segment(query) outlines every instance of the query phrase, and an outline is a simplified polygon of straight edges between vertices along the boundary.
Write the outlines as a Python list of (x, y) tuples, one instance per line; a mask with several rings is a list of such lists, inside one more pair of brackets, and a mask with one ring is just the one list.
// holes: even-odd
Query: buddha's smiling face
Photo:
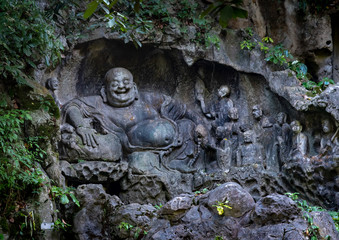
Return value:
[(116, 68), (109, 71), (106, 76), (106, 81), (107, 99), (109, 104), (113, 106), (121, 107), (130, 105), (134, 101), (136, 97), (136, 86), (133, 81), (133, 77), (131, 73), (127, 69), (121, 68)]

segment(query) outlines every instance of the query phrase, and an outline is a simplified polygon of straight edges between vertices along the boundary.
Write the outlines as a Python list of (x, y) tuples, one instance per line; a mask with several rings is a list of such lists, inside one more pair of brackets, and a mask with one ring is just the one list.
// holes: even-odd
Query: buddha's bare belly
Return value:
[(154, 120), (146, 120), (141, 122), (137, 124), (129, 130), (127, 134), (129, 139), (130, 143), (135, 146), (150, 147), (165, 147), (170, 145), (174, 142), (176, 135), (175, 126), (169, 121), (165, 119), (156, 119)]

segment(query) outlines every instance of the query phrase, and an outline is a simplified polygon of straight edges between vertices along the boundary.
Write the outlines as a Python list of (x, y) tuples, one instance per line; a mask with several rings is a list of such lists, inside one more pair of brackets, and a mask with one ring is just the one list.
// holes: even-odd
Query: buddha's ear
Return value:
[(135, 99), (138, 100), (139, 96), (138, 89), (136, 84), (134, 81), (133, 86), (135, 93)]
[(104, 87), (103, 85), (100, 91), (100, 95), (102, 96), (103, 100), (103, 102), (107, 102), (107, 98), (105, 85)]

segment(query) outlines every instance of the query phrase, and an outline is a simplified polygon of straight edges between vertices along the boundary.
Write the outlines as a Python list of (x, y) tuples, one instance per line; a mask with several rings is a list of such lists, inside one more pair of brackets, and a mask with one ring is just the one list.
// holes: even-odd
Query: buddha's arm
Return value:
[(73, 126), (76, 130), (77, 134), (82, 138), (83, 144), (90, 146), (95, 147), (98, 145), (94, 134), (97, 132), (87, 124), (79, 108), (75, 106), (71, 106), (67, 111), (67, 122)]

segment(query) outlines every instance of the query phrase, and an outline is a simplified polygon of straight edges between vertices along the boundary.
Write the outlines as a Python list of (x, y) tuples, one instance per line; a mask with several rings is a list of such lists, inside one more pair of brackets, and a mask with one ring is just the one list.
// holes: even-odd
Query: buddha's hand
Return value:
[(97, 133), (95, 129), (84, 127), (78, 127), (76, 130), (77, 134), (81, 136), (84, 145), (91, 146), (94, 148), (98, 146), (97, 139), (96, 141), (95, 134)]

